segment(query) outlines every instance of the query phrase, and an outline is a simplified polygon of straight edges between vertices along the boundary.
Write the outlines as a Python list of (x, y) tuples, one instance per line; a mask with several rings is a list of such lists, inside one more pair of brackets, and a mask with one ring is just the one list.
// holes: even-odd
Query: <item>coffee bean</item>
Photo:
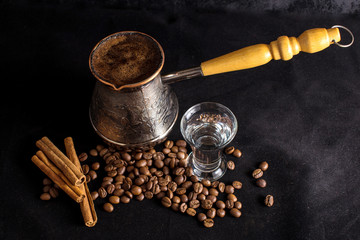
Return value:
[(95, 149), (91, 149), (89, 152), (90, 155), (94, 157), (98, 156), (98, 151)]
[(242, 187), (242, 183), (239, 181), (234, 181), (233, 180), (232, 185), (235, 189), (241, 189)]
[(238, 209), (241, 209), (242, 207), (242, 203), (238, 201), (237, 200), (234, 204), (234, 207)]
[(198, 214), (197, 215), (197, 219), (201, 222), (203, 222), (207, 217), (204, 213), (200, 213)]
[(125, 191), (124, 189), (116, 189), (113, 193), (113, 195), (118, 196), (119, 196), (119, 197), (123, 195)]
[(269, 165), (268, 164), (266, 161), (264, 161), (260, 163), (259, 167), (262, 171), (266, 171), (267, 170)]
[(144, 178), (139, 177), (135, 179), (134, 182), (136, 185), (140, 186), (145, 183), (145, 182)]
[(214, 220), (210, 218), (208, 218), (203, 221), (204, 225), (206, 228), (210, 228), (214, 226)]
[(56, 188), (52, 187), (51, 187), (49, 191), (50, 196), (53, 198), (57, 198), (59, 196), (59, 192)]
[(173, 141), (167, 140), (166, 140), (164, 144), (165, 148), (169, 148), (169, 149), (173, 147), (174, 143)]
[(202, 179), (201, 182), (205, 187), (210, 187), (211, 185), (211, 181), (207, 179)]
[(220, 200), (219, 199), (216, 203), (217, 208), (221, 209), (225, 208), (225, 203), (222, 201)]
[(225, 188), (225, 193), (230, 194), (230, 193), (234, 193), (235, 188), (231, 185), (227, 185)]
[(47, 185), (43, 187), (43, 191), (44, 193), (48, 193), (51, 187), (51, 185)]
[(168, 197), (163, 197), (161, 200), (161, 202), (163, 206), (168, 208), (169, 207), (170, 207), (172, 203), (170, 198)]
[(215, 203), (217, 201), (217, 197), (213, 195), (209, 195), (205, 198), (211, 201), (213, 203)]
[(43, 193), (40, 195), (40, 199), (46, 201), (47, 201), (51, 199), (51, 195), (48, 193)]
[(152, 158), (152, 154), (147, 152), (142, 154), (144, 155), (142, 157), (147, 160), (151, 159)]
[(185, 169), (182, 167), (178, 167), (180, 168), (176, 168), (174, 174), (178, 176), (181, 175), (183, 175), (185, 173)]
[(209, 194), (214, 196), (218, 196), (219, 194), (218, 190), (217, 190), (214, 188), (210, 188), (209, 193)]
[(190, 207), (191, 208), (187, 208), (186, 213), (191, 216), (195, 216), (196, 214), (196, 210), (195, 209)]
[(43, 181), (43, 185), (48, 185), (52, 184), (52, 181), (48, 178), (44, 178)]
[(203, 190), (203, 184), (198, 182), (196, 183), (194, 183), (193, 186), (194, 192), (199, 193), (201, 193)]
[(180, 152), (180, 150), (177, 154), (177, 158), (180, 160), (185, 159), (186, 155), (184, 152)]
[(118, 196), (110, 196), (109, 198), (109, 202), (112, 204), (119, 204), (120, 202), (120, 197)]
[(185, 195), (182, 195), (180, 196), (181, 202), (186, 203), (188, 202), (188, 196), (184, 194)]
[(268, 195), (265, 197), (265, 201), (264, 202), (266, 206), (271, 207), (273, 206), (274, 202), (274, 197), (272, 195)]
[(186, 203), (181, 203), (179, 207), (179, 211), (183, 213), (185, 213), (188, 207)]
[(136, 196), (140, 195), (142, 192), (142, 191), (141, 187), (137, 186), (138, 185), (133, 185), (131, 189), (131, 193)]
[(141, 160), (143, 155), (143, 153), (141, 152), (139, 152), (135, 154), (134, 159), (137, 160)]
[(234, 157), (239, 158), (243, 155), (242, 154), (240, 150), (239, 149), (235, 149), (233, 153), (232, 154)]
[(90, 168), (87, 164), (85, 164), (83, 165), (82, 166), (83, 175), (84, 173), (85, 175), (89, 173), (90, 169)]
[(216, 209), (214, 208), (212, 208), (208, 210), (206, 216), (207, 214), (207, 217), (212, 219), (215, 218), (216, 214)]
[(96, 149), (99, 153), (103, 148), (104, 150), (104, 146), (102, 145), (97, 145), (96, 148)]
[(186, 167), (185, 171), (185, 175), (188, 177), (194, 176), (193, 175), (193, 169), (190, 167)]
[(237, 197), (233, 194), (228, 194), (227, 197), (228, 200), (233, 200), (231, 201), (235, 202), (237, 201)]
[(86, 177), (86, 183), (89, 183), (91, 181), (91, 177), (88, 175), (84, 176)]
[(150, 191), (146, 191), (145, 194), (145, 198), (150, 199), (154, 198), (153, 197), (153, 193)]
[(136, 200), (141, 201), (143, 201), (145, 197), (143, 193), (140, 194), (136, 196)]
[(186, 188), (177, 188), (176, 192), (178, 195), (182, 195), (186, 193)]
[(122, 195), (120, 199), (121, 203), (125, 203), (126, 204), (130, 202), (132, 200), (127, 196), (123, 195), (123, 197)]
[(181, 200), (179, 196), (173, 196), (172, 201), (174, 203), (181, 203)]
[(148, 166), (147, 165), (147, 161), (144, 159), (142, 160), (136, 161), (135, 166), (139, 168), (144, 167)]
[(231, 200), (226, 200), (225, 203), (226, 208), (228, 209), (232, 209), (234, 206), (234, 202)]
[(198, 193), (196, 193), (193, 191), (189, 193), (188, 196), (189, 201), (197, 199)]
[(191, 208), (195, 208), (194, 209), (199, 207), (200, 205), (200, 204), (199, 200), (195, 199), (193, 201), (192, 199), (189, 203), (189, 205)]
[(267, 184), (265, 180), (263, 179), (258, 179), (256, 182), (256, 184), (258, 187), (265, 188)]
[(201, 193), (202, 193), (207, 196), (208, 194), (209, 196), (209, 192), (208, 188), (204, 187), (203, 188), (203, 189)]
[(181, 186), (182, 187), (188, 189), (194, 184), (190, 181), (188, 181), (184, 182)]
[(78, 156), (79, 161), (82, 162), (88, 159), (88, 157), (87, 153), (84, 152), (82, 153)]
[(173, 192), (170, 190), (168, 190), (166, 194), (168, 198), (169, 197), (171, 199), (174, 197)]
[(219, 181), (215, 181), (211, 183), (211, 187), (216, 188), (217, 188), (220, 182)]
[(220, 182), (218, 186), (219, 191), (222, 193), (225, 191), (225, 184), (222, 182)]
[(181, 147), (186, 147), (187, 144), (186, 141), (182, 140), (177, 140), (175, 144), (176, 146)]
[(179, 211), (179, 204), (177, 203), (172, 203), (171, 208), (173, 211)]
[(235, 163), (233, 161), (229, 160), (227, 163), (227, 168), (230, 170), (234, 170), (235, 168)]
[(208, 200), (203, 200), (201, 203), (201, 207), (205, 209), (211, 209), (213, 204), (213, 202), (207, 199)]
[(199, 181), (197, 176), (196, 175), (192, 175), (190, 178), (190, 180), (194, 183), (198, 182)]
[(241, 211), (240, 210), (236, 208), (232, 208), (230, 211), (230, 213), (233, 217), (238, 218), (241, 216)]
[(262, 177), (263, 175), (263, 171), (260, 169), (255, 169), (252, 174), (253, 178), (257, 179)]
[(199, 201), (203, 201), (206, 200), (206, 196), (202, 193), (200, 194), (198, 194), (197, 198)]
[(109, 212), (113, 212), (114, 208), (112, 204), (110, 203), (105, 203), (103, 206), (103, 208), (105, 211), (111, 213)]
[(94, 162), (91, 167), (92, 167), (93, 170), (98, 170), (100, 167), (100, 163), (98, 162)]
[(115, 185), (113, 184), (109, 184), (106, 188), (106, 190), (108, 194), (112, 194), (115, 190)]
[(161, 151), (166, 155), (168, 154), (171, 153), (171, 149), (169, 148), (165, 148)]
[(93, 191), (92, 193), (91, 191), (91, 197), (93, 201), (97, 199), (99, 196), (98, 192), (97, 191)]
[(217, 216), (222, 218), (226, 215), (226, 211), (225, 210), (221, 208), (222, 209), (217, 209), (216, 214), (217, 212)]
[(236, 148), (232, 146), (230, 147), (225, 148), (225, 153), (229, 155), (233, 153), (235, 149)]
[(178, 148), (179, 152), (187, 153), (187, 151), (186, 147), (179, 146)]
[(98, 190), (99, 197), (101, 198), (105, 198), (107, 196), (107, 192), (105, 188), (104, 187), (100, 187)]
[(131, 161), (131, 155), (125, 152), (121, 153), (121, 158), (126, 161), (128, 162)]

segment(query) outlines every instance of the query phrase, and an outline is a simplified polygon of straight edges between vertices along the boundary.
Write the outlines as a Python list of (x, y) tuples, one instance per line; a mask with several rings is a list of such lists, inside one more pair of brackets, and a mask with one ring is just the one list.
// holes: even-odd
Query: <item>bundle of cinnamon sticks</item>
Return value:
[(66, 155), (60, 150), (45, 136), (36, 142), (36, 146), (40, 149), (31, 159), (33, 163), (37, 166), (56, 184), (75, 201), (80, 204), (80, 208), (84, 219), (85, 225), (92, 228), (97, 222), (97, 217), (92, 199), (77, 155), (74, 144), (73, 139), (70, 137), (65, 138), (64, 143), (65, 143)]

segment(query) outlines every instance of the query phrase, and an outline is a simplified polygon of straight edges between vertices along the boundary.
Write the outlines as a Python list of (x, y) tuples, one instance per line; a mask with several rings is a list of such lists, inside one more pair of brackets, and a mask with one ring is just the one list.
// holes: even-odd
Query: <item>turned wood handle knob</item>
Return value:
[(294, 37), (280, 36), (277, 40), (272, 42), (269, 44), (259, 44), (246, 47), (219, 57), (201, 63), (201, 69), (204, 76), (251, 68), (263, 65), (267, 63), (273, 59), (278, 60), (280, 59), (286, 61), (290, 59), (301, 51), (309, 53), (316, 53), (328, 47), (333, 43), (341, 41), (340, 33), (338, 28), (332, 28), (328, 29), (322, 28), (317, 28), (308, 30), (301, 34), (298, 38)]

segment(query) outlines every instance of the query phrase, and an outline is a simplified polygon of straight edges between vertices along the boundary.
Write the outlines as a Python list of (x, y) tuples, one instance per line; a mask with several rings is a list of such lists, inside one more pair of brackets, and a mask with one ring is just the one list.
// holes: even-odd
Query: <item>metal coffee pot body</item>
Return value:
[[(281, 36), (269, 44), (258, 44), (246, 47), (213, 59), (201, 63), (199, 67), (192, 68), (161, 76), (160, 72), (164, 63), (164, 53), (159, 43), (151, 37), (145, 34), (137, 32), (119, 32), (105, 38), (96, 45), (90, 56), (90, 68), (95, 77), (99, 80), (95, 86), (90, 107), (90, 119), (95, 130), (107, 143), (117, 148), (132, 149), (140, 148), (145, 149), (164, 141), (174, 125), (179, 111), (177, 98), (168, 85), (174, 82), (199, 76), (205, 76), (251, 68), (263, 65), (272, 60), (289, 60), (301, 51), (309, 53), (313, 53), (321, 51), (333, 44), (343, 47), (347, 47), (351, 45), (354, 39), (352, 33), (347, 29), (341, 26), (335, 26), (329, 29), (319, 28), (307, 30), (298, 37)], [(139, 82), (122, 86), (115, 86), (105, 81), (97, 74), (92, 65), (93, 52), (104, 42), (125, 34), (138, 34), (149, 38), (155, 42), (157, 50), (161, 51), (162, 61), (156, 71), (149, 77)], [(353, 39), (351, 43), (347, 45), (337, 43), (341, 40), (339, 28), (343, 28), (349, 31)]]

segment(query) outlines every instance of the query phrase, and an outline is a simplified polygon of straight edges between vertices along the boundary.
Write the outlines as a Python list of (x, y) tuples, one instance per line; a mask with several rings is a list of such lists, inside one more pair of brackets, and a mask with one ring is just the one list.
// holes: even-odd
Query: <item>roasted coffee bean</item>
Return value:
[(271, 207), (273, 206), (274, 202), (274, 197), (272, 195), (268, 195), (265, 197), (265, 201), (264, 202), (266, 206)]
[(174, 153), (178, 153), (179, 149), (178, 151), (178, 146), (173, 146), (171, 149), (172, 152)]
[(83, 165), (82, 166), (83, 175), (84, 173), (85, 175), (89, 173), (90, 169), (90, 168), (87, 164), (85, 164)]
[(238, 209), (241, 209), (242, 207), (242, 203), (238, 201), (234, 203), (234, 207)]
[(235, 163), (233, 161), (229, 160), (227, 163), (227, 168), (230, 170), (234, 170), (235, 168)]
[(233, 153), (235, 151), (235, 147), (231, 146), (226, 148), (225, 149), (225, 153), (229, 155)]
[(125, 191), (124, 189), (116, 189), (113, 193), (113, 195), (118, 196), (119, 196), (119, 197), (123, 195)]
[(144, 159), (142, 160), (136, 161), (135, 166), (139, 168), (144, 167), (148, 166), (147, 165), (147, 161)]
[(193, 208), (189, 207), (188, 209), (187, 207), (186, 213), (191, 216), (195, 216), (196, 214), (196, 210)]
[(228, 194), (227, 197), (228, 200), (233, 200), (231, 201), (235, 202), (237, 201), (237, 197), (233, 194)]
[(182, 160), (186, 158), (186, 154), (184, 152), (180, 152), (180, 150), (177, 154), (177, 158), (180, 160)]
[(169, 140), (166, 140), (164, 144), (165, 148), (172, 148), (174, 144), (174, 142)]
[(98, 151), (95, 149), (91, 149), (89, 152), (90, 155), (94, 157), (98, 156)]
[(185, 173), (185, 169), (182, 167), (178, 167), (180, 168), (176, 168), (174, 172), (175, 175), (180, 176), (178, 175), (183, 175)]
[(46, 201), (47, 201), (51, 199), (51, 195), (48, 193), (43, 193), (40, 195), (40, 199)]
[(117, 169), (117, 174), (119, 175), (123, 175), (125, 173), (126, 169), (126, 167), (124, 166), (120, 167)]
[(168, 155), (169, 159), (168, 157), (165, 163), (166, 165), (170, 165), (170, 162), (172, 159), (177, 157), (177, 154), (172, 152), (171, 151)]
[(241, 189), (242, 187), (242, 183), (239, 181), (234, 181), (233, 180), (232, 185), (235, 189)]
[(103, 208), (105, 211), (111, 213), (109, 212), (113, 212), (114, 208), (112, 204), (110, 203), (105, 203), (103, 206)]
[(163, 206), (168, 208), (169, 207), (170, 207), (172, 203), (170, 198), (168, 197), (163, 197), (161, 200), (161, 202)]
[(215, 181), (211, 183), (211, 187), (216, 188), (217, 188), (220, 182), (219, 181)]
[(153, 197), (153, 193), (150, 191), (146, 191), (145, 194), (145, 198), (150, 199), (154, 198)]
[(43, 185), (48, 185), (52, 184), (52, 181), (48, 178), (44, 178), (43, 181)]
[(144, 178), (139, 177), (135, 179), (134, 182), (135, 184), (139, 186), (145, 183), (145, 182)]
[(82, 153), (78, 156), (79, 161), (81, 161), (82, 162), (87, 160), (88, 158), (88, 157), (87, 153), (84, 152)]
[(193, 174), (193, 169), (190, 167), (186, 167), (185, 171), (185, 175), (188, 177), (191, 177)]
[(99, 153), (104, 147), (103, 145), (97, 145), (96, 148), (96, 149)]
[(200, 205), (200, 204), (199, 200), (195, 199), (193, 201), (192, 199), (189, 203), (189, 205), (191, 208), (195, 208), (194, 209), (199, 207)]
[(202, 193), (207, 196), (208, 194), (209, 196), (209, 192), (208, 188), (204, 187), (203, 188), (203, 189), (201, 193)]
[(45, 185), (43, 188), (43, 192), (46, 193), (48, 193), (51, 187), (51, 185)]
[(181, 203), (181, 200), (179, 196), (173, 196), (172, 201), (174, 203)]
[(225, 203), (226, 208), (228, 209), (232, 209), (234, 206), (234, 202), (231, 200), (226, 200)]
[(196, 175), (192, 175), (190, 178), (190, 180), (194, 183), (198, 182), (199, 181)]
[(166, 193), (165, 192), (161, 192), (157, 194), (156, 193), (156, 198), (159, 199), (161, 199), (166, 196)]
[(218, 186), (219, 191), (222, 193), (225, 191), (225, 184), (222, 182), (220, 182)]
[(140, 194), (136, 196), (136, 200), (141, 201), (143, 201), (145, 197), (143, 193)]
[(171, 149), (169, 148), (165, 148), (161, 151), (166, 155), (168, 154), (171, 153)]
[(186, 188), (177, 188), (176, 193), (176, 194), (181, 195), (182, 195), (186, 193)]
[(92, 193), (91, 191), (91, 197), (94, 202), (99, 196), (98, 192), (97, 191), (93, 191)]
[(178, 147), (179, 152), (182, 152), (186, 154), (187, 152), (187, 151), (186, 147), (180, 147), (182, 146)]
[(100, 187), (98, 190), (99, 197), (101, 198), (105, 198), (107, 196), (107, 192), (105, 188), (104, 187)]
[(177, 185), (181, 185), (185, 180), (184, 176), (182, 175), (178, 175), (180, 176), (176, 176), (174, 180), (175, 181)]
[(107, 164), (104, 168), (105, 171), (108, 172), (112, 171), (114, 168), (114, 166), (110, 163), (111, 164)]
[(164, 164), (164, 162), (162, 160), (158, 159), (159, 160), (155, 160), (154, 165), (155, 167), (159, 169), (162, 168), (163, 168)]
[(234, 217), (239, 218), (241, 215), (241, 211), (240, 210), (236, 208), (233, 208), (230, 210), (230, 214)]
[(98, 162), (94, 162), (91, 166), (93, 170), (98, 170), (100, 167), (100, 163)]
[(215, 203), (217, 201), (217, 197), (213, 195), (209, 195), (205, 198), (211, 201), (213, 203)]
[[(130, 165), (126, 167), (126, 171), (129, 173), (133, 171), (135, 167), (132, 165)], [(105, 166), (105, 170), (106, 172), (106, 168)], [(111, 165), (112, 165), (112, 164), (111, 163)]]
[[(125, 176), (123, 175), (118, 175), (117, 177), (116, 175), (115, 181), (121, 183), (119, 184), (123, 184), (124, 180), (125, 180)], [(105, 179), (106, 178), (112, 179), (114, 178), (108, 177), (103, 178)]]
[(198, 194), (197, 198), (199, 201), (203, 201), (206, 200), (206, 196), (202, 193)]
[(175, 144), (176, 146), (181, 147), (186, 147), (187, 144), (186, 141), (182, 140), (177, 140)]
[(235, 149), (233, 153), (232, 154), (234, 157), (239, 158), (243, 155), (242, 154), (240, 150), (239, 149)]
[(149, 171), (148, 167), (141, 167), (139, 170), (140, 174), (146, 175), (150, 175), (150, 171)]
[(113, 184), (109, 184), (106, 189), (108, 194), (112, 194), (115, 190), (115, 185)]
[(89, 183), (91, 181), (91, 177), (88, 175), (84, 176), (86, 177), (86, 183)]
[(120, 197), (118, 196), (110, 196), (109, 198), (109, 202), (112, 204), (119, 204), (120, 202)]
[(198, 214), (197, 215), (197, 219), (201, 222), (203, 222), (207, 217), (204, 213), (200, 213)]
[(188, 181), (184, 182), (181, 186), (182, 187), (188, 189), (194, 184), (190, 181)]
[(128, 162), (131, 161), (131, 155), (128, 153), (125, 152), (121, 153), (121, 158), (126, 161)]
[(199, 193), (201, 193), (203, 190), (203, 184), (199, 182), (197, 182), (193, 184), (193, 186), (194, 192)]
[(99, 153), (100, 157), (104, 157), (108, 152), (109, 154), (109, 150), (106, 148), (102, 148), (100, 152)]
[(171, 199), (174, 197), (173, 192), (170, 190), (168, 190), (166, 194), (168, 198), (169, 197)]
[(220, 200), (219, 199), (216, 203), (216, 207), (220, 209), (222, 209), (226, 207), (224, 202)]
[(259, 167), (262, 171), (266, 171), (267, 170), (269, 165), (268, 164), (266, 161), (264, 161), (260, 163)]
[(95, 171), (94, 170), (90, 170), (88, 174), (90, 176), (91, 180), (95, 180), (97, 177), (97, 175)]
[(203, 221), (204, 225), (206, 228), (210, 228), (214, 226), (214, 220), (210, 218), (208, 218)]
[(203, 186), (208, 187), (212, 186), (211, 185), (211, 181), (207, 179), (202, 179), (201, 182), (203, 185)]
[(171, 208), (171, 209), (175, 211), (179, 211), (179, 204), (177, 203), (172, 203)]
[(231, 185), (227, 185), (225, 188), (225, 193), (230, 194), (230, 193), (234, 193), (235, 188)]
[(141, 187), (137, 186), (138, 185), (133, 185), (131, 189), (131, 193), (136, 196), (141, 194), (142, 192), (142, 191)]
[(133, 199), (133, 193), (132, 195), (131, 191), (125, 191), (124, 194), (124, 196), (126, 196), (130, 198), (131, 199)]
[(258, 179), (256, 182), (256, 184), (258, 187), (265, 188), (267, 184), (267, 182), (263, 179)]
[(256, 179), (261, 178), (263, 175), (263, 171), (260, 169), (255, 169), (252, 174), (252, 177)]
[(107, 176), (112, 177), (113, 177), (117, 176), (118, 172), (117, 174), (117, 170), (113, 170), (109, 172), (108, 171)]
[(189, 201), (194, 200), (196, 200), (198, 195), (198, 193), (196, 193), (193, 191), (189, 193), (188, 196)]
[(172, 182), (169, 182), (167, 186), (168, 186), (168, 189), (174, 192), (177, 190), (177, 184), (175, 182), (171, 181)]
[(130, 202), (131, 200), (128, 196), (122, 195), (120, 199), (121, 201), (121, 203), (125, 203), (126, 204)]
[(207, 214), (207, 217), (212, 219), (215, 218), (216, 214), (216, 209), (214, 208), (212, 208), (208, 210), (206, 216)]
[(211, 209), (213, 204), (213, 202), (212, 201), (207, 199), (208, 200), (203, 200), (201, 203), (201, 207), (205, 209)]
[(141, 152), (139, 152), (135, 154), (134, 159), (137, 160), (141, 160), (143, 155), (143, 153)]
[(166, 166), (164, 166), (162, 170), (163, 170), (164, 174), (166, 175), (170, 174), (170, 169)]
[(221, 208), (222, 209), (217, 209), (216, 212), (217, 216), (221, 218), (225, 217), (226, 213), (226, 211), (225, 210)]
[(147, 152), (142, 154), (144, 155), (142, 157), (147, 160), (151, 159), (152, 158), (152, 154)]
[(181, 202), (186, 203), (188, 202), (188, 196), (184, 194), (180, 196)]

